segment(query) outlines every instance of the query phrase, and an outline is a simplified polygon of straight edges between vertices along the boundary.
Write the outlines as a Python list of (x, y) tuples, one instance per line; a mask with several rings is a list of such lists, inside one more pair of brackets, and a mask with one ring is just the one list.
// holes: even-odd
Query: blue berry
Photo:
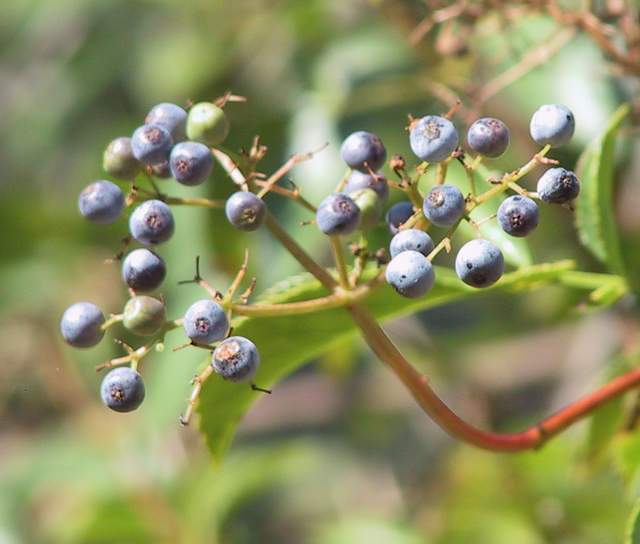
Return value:
[(389, 193), (389, 189), (386, 178), (382, 173), (378, 172), (373, 176), (368, 172), (362, 172), (358, 170), (353, 170), (348, 177), (347, 182), (344, 188), (344, 192), (348, 194), (360, 189), (370, 188), (376, 192), (381, 200), (387, 200)]
[(408, 298), (417, 298), (426, 294), (433, 286), (435, 280), (435, 276), (433, 268), (429, 260), (420, 252), (411, 250), (407, 250), (400, 253), (393, 258), (386, 267), (386, 281), (400, 294)]
[(158, 125), (166, 129), (170, 134), (174, 142), (178, 142), (184, 140), (186, 136), (186, 128), (187, 112), (181, 107), (171, 103), (160, 103), (153, 107), (147, 115), (145, 119), (145, 124)]
[(233, 336), (224, 340), (217, 346), (212, 355), (212, 359), (211, 363), (215, 372), (227, 380), (235, 382), (241, 382), (251, 380), (255, 374), (260, 362), (259, 354), (255, 344), (246, 338), (238, 336)]
[(204, 299), (196, 302), (189, 307), (184, 317), (183, 325), (186, 335), (193, 341), (199, 344), (209, 344), (222, 339), (226, 336), (229, 325), (227, 317), (222, 307), (217, 303), (208, 299)]
[(121, 180), (133, 180), (140, 170), (141, 165), (133, 155), (131, 144), (131, 138), (125, 137), (119, 137), (110, 142), (103, 154), (103, 169), (110, 175)]
[(84, 348), (90, 347), (99, 343), (104, 335), (104, 330), (101, 328), (105, 321), (102, 311), (94, 304), (87, 302), (80, 302), (72, 305), (65, 311), (61, 319), (60, 328), (63, 337), (66, 342), (73, 347)]
[(341, 156), (343, 160), (350, 168), (366, 172), (370, 170), (376, 171), (384, 165), (386, 158), (386, 150), (381, 140), (377, 135), (364, 131), (357, 131), (348, 136), (344, 141), (341, 147)]
[(400, 226), (406, 222), (414, 213), (414, 211), (412, 203), (408, 201), (402, 201), (393, 205), (388, 211), (386, 215), (386, 222), (391, 233), (395, 235), (399, 230)]
[(195, 105), (189, 110), (186, 129), (188, 139), (200, 141), (208, 145), (213, 146), (220, 144), (225, 140), (229, 132), (229, 123), (223, 109), (214, 104), (207, 102), (202, 102)]
[(498, 208), (497, 217), (502, 228), (506, 233), (516, 237), (525, 237), (537, 227), (539, 220), (539, 212), (537, 204), (531, 199), (527, 197), (518, 195), (514, 195), (505, 199)]
[(157, 125), (144, 125), (137, 128), (132, 135), (131, 142), (132, 151), (135, 158), (142, 163), (150, 165), (161, 163), (167, 160), (170, 152), (173, 145), (173, 141), (169, 132), (164, 127)]
[(360, 210), (354, 201), (347, 195), (340, 193), (333, 193), (326, 197), (321, 203), (317, 210), (316, 217), (316, 221), (317, 225), (322, 232), (328, 235), (346, 235), (351, 233), (358, 228), (360, 219)]
[(112, 223), (118, 219), (123, 209), (125, 201), (124, 195), (121, 189), (116, 185), (109, 181), (102, 180), (89, 184), (80, 194), (78, 200), (78, 207), (82, 215), (93, 222), (100, 224), (107, 224)]
[(398, 232), (391, 241), (390, 246), (390, 252), (392, 259), (404, 251), (416, 251), (426, 256), (435, 248), (434, 243), (431, 237), (424, 231), (416, 229), (407, 229)]
[(155, 253), (145, 248), (132, 250), (124, 260), (122, 266), (122, 276), (127, 286), (135, 291), (146, 292), (156, 289), (163, 281), (166, 275), (166, 266), (164, 260)]
[(166, 310), (163, 302), (155, 298), (143, 295), (133, 297), (127, 301), (123, 311), (123, 323), (124, 327), (139, 336), (151, 336), (157, 333), (166, 321)]
[(208, 178), (213, 166), (213, 159), (210, 149), (203, 143), (189, 141), (176, 144), (171, 151), (169, 163), (172, 175), (179, 182), (185, 185), (192, 186), (198, 185), (202, 183)]
[(459, 251), (456, 257), (455, 265), (455, 269), (458, 276), (464, 283), (477, 288), (481, 288), (488, 287), (496, 282), (502, 276), (504, 269), (504, 261), (503, 256), (499, 248), (489, 241), (481, 239), (477, 239), (466, 243)]
[(131, 368), (127, 367), (120, 367), (112, 370), (104, 377), (101, 386), (101, 398), (103, 403), (109, 408), (117, 412), (130, 412), (138, 408), (145, 398), (145, 388), (143, 380), (140, 374)]
[(567, 107), (557, 104), (542, 105), (533, 115), (530, 122), (530, 135), (535, 142), (541, 145), (545, 145), (549, 144), (553, 147), (558, 147), (564, 145), (572, 138), (575, 128), (575, 119), (573, 114)]
[(448, 158), (458, 145), (458, 134), (453, 124), (447, 119), (443, 117), (430, 115), (413, 122), (410, 128), (410, 145), (414, 154), (422, 160), (433, 163), (440, 162)]
[(244, 191), (239, 191), (230, 196), (225, 203), (225, 213), (228, 220), (233, 226), (241, 230), (248, 231), (254, 231), (260, 228), (266, 219), (267, 209), (263, 200), (253, 193)]
[(493, 118), (481, 118), (474, 122), (470, 127), (467, 134), (467, 142), (470, 148), (481, 155), (491, 158), (498, 158), (505, 152), (509, 144), (509, 131), (506, 125), (500, 120)]
[(432, 188), (430, 192), (424, 200), (423, 211), (426, 218), (433, 224), (440, 227), (448, 227), (453, 225), (463, 216), (465, 209), (465, 199), (461, 192), (457, 187), (449, 185), (439, 185)]
[(562, 204), (570, 201), (576, 198), (580, 191), (580, 183), (574, 172), (559, 167), (549, 169), (542, 175), (537, 184), (537, 192), (540, 199), (544, 202)]
[(129, 225), (129, 229), (132, 236), (141, 243), (147, 245), (157, 244), (165, 242), (171, 238), (175, 228), (173, 216), (170, 208), (163, 202), (159, 200), (149, 200), (144, 202), (136, 208), (130, 216)]

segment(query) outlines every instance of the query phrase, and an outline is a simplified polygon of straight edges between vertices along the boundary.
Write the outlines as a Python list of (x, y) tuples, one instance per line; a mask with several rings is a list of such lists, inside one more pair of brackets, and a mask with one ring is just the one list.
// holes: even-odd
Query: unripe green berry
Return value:
[(140, 172), (141, 164), (137, 161), (133, 155), (131, 145), (131, 139), (127, 137), (119, 137), (110, 142), (103, 154), (103, 169), (110, 175), (119, 180), (131, 180)]
[(359, 227), (363, 230), (367, 230), (373, 228), (380, 222), (383, 209), (383, 205), (382, 201), (376, 192), (370, 188), (364, 188), (352, 192), (348, 195), (356, 204), (360, 210), (360, 223)]
[(229, 123), (223, 109), (212, 103), (206, 102), (202, 102), (193, 106), (189, 111), (187, 119), (186, 130), (189, 139), (199, 141), (212, 146), (220, 144), (226, 139), (229, 131)]
[(164, 304), (158, 299), (148, 296), (141, 295), (132, 297), (127, 303), (124, 308), (123, 317), (123, 326), (138, 336), (151, 336), (158, 332), (166, 320), (166, 312)]

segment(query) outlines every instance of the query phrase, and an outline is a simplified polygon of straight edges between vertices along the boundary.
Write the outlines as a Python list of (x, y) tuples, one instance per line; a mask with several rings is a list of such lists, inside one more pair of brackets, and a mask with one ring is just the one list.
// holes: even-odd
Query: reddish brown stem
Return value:
[(365, 339), (375, 354), (391, 368), (412, 394), (418, 403), (435, 422), (452, 436), (483, 449), (499, 452), (516, 452), (538, 448), (551, 438), (607, 402), (640, 385), (640, 369), (635, 369), (613, 380), (555, 413), (538, 424), (521, 432), (503, 434), (484, 431), (464, 421), (447, 406), (430, 386), (426, 377), (418, 372), (401, 354), (367, 310), (360, 306), (349, 306), (349, 311), (362, 331)]

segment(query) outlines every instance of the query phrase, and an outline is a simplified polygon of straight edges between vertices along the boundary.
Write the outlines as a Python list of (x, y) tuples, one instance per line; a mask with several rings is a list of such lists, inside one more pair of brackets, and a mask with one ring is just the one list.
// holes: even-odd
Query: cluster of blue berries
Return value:
[[(463, 195), (460, 189), (442, 179), (423, 199), (420, 207), (413, 201), (400, 201), (387, 211), (386, 221), (393, 238), (390, 245), (391, 260), (386, 267), (386, 281), (401, 295), (412, 298), (424, 296), (433, 287), (435, 276), (431, 261), (439, 250), (425, 230), (429, 225), (454, 229), (461, 220), (466, 219), (473, 223), (468, 214), (476, 204), (474, 195)], [(376, 221), (371, 219), (388, 195), (389, 185), (384, 175), (378, 172), (386, 160), (386, 150), (379, 137), (367, 132), (360, 131), (352, 134), (344, 141), (341, 151), (343, 160), (352, 170), (342, 191), (328, 196), (318, 208), (316, 220), (320, 230), (329, 235), (347, 235), (359, 228), (364, 229)], [(538, 226), (539, 210), (534, 198), (548, 203), (567, 204), (578, 196), (580, 184), (575, 174), (563, 168), (547, 169), (539, 179), (536, 194), (523, 190), (505, 199), (498, 208), (497, 221), (506, 234), (516, 237), (526, 237)], [(412, 151), (421, 160), (428, 164), (446, 163), (456, 158), (464, 163), (465, 152), (459, 147), (459, 134), (450, 119), (435, 115), (428, 115), (411, 121), (409, 141)], [(477, 288), (489, 287), (499, 280), (504, 270), (504, 258), (499, 248), (489, 240), (477, 239), (468, 242), (461, 247), (455, 259), (455, 271), (464, 283)], [(573, 114), (564, 106), (554, 104), (541, 106), (531, 118), (530, 136), (540, 146), (558, 147), (568, 142), (573, 135), (575, 123)], [(467, 133), (467, 146), (480, 159), (494, 159), (503, 155), (509, 146), (509, 129), (500, 119), (481, 117), (470, 126)], [(365, 202), (363, 191), (368, 191), (368, 198)], [(365, 215), (369, 218), (366, 225), (363, 220)]]
[[(171, 209), (157, 190), (154, 180), (170, 178), (186, 186), (200, 185), (208, 179), (213, 169), (213, 149), (227, 139), (229, 123), (222, 106), (209, 102), (200, 102), (186, 110), (175, 104), (161, 103), (151, 109), (142, 126), (136, 128), (131, 137), (119, 137), (109, 143), (103, 155), (103, 170), (116, 181), (131, 184), (131, 191), (127, 197), (118, 184), (108, 180), (95, 181), (81, 191), (77, 205), (82, 216), (97, 224), (109, 224), (118, 220), (127, 207), (138, 201), (141, 192), (136, 183), (138, 177), (147, 178), (157, 193), (134, 208), (129, 217), (129, 242), (135, 241), (144, 246), (131, 250), (122, 261), (122, 278), (131, 295), (121, 314), (114, 316), (129, 332), (142, 337), (160, 337), (174, 323), (168, 320), (163, 298), (147, 295), (160, 287), (167, 273), (164, 259), (151, 249), (170, 240), (176, 227)], [(236, 382), (251, 381), (259, 365), (259, 355), (256, 346), (248, 339), (230, 335), (229, 313), (224, 308), (221, 300), (203, 299), (190, 306), (181, 321), (184, 330), (192, 345), (211, 349), (211, 368), (225, 379)], [(132, 365), (115, 368), (106, 375), (101, 386), (102, 401), (108, 407), (121, 413), (135, 410), (145, 398), (145, 385), (136, 368), (135, 350), (129, 349), (129, 357), (121, 358)], [(101, 341), (109, 324), (100, 308), (89, 302), (77, 302), (64, 311), (60, 325), (62, 336), (69, 345), (79, 348), (93, 347)], [(229, 222), (237, 228), (247, 231), (258, 229), (266, 218), (266, 208), (261, 198), (250, 192), (238, 191), (227, 200), (225, 209)]]
[[(102, 366), (116, 366), (105, 376), (100, 392), (105, 405), (118, 412), (135, 410), (145, 398), (144, 382), (137, 370), (138, 360), (170, 330), (182, 325), (190, 345), (211, 351), (210, 365), (195, 380), (194, 391), (184, 423), (188, 422), (201, 383), (213, 372), (232, 382), (251, 382), (260, 361), (257, 348), (249, 339), (231, 335), (231, 313), (233, 293), (245, 273), (241, 272), (226, 297), (214, 290), (200, 276), (197, 264), (194, 282), (203, 286), (211, 297), (194, 302), (180, 320), (167, 320), (164, 299), (149, 295), (162, 285), (167, 273), (164, 260), (153, 249), (172, 238), (175, 226), (169, 202), (177, 203), (158, 192), (155, 180), (171, 177), (183, 185), (192, 186), (206, 182), (212, 171), (216, 149), (226, 138), (230, 127), (225, 112), (219, 104), (203, 102), (186, 109), (165, 102), (154, 107), (131, 137), (119, 137), (109, 144), (103, 156), (103, 168), (114, 180), (131, 184), (127, 197), (115, 182), (101, 179), (83, 189), (77, 202), (81, 214), (97, 224), (114, 223), (128, 207), (138, 202), (129, 217), (129, 239), (144, 246), (130, 251), (122, 260), (122, 277), (131, 295), (121, 314), (113, 315), (107, 320), (100, 308), (89, 302), (78, 302), (67, 309), (61, 319), (61, 334), (69, 345), (85, 349), (101, 342), (107, 328), (119, 321), (133, 335), (152, 338), (147, 345), (135, 350), (123, 343), (129, 354)], [(432, 261), (443, 248), (449, 251), (451, 235), (463, 219), (478, 227), (468, 214), (485, 200), (512, 188), (515, 193), (502, 201), (496, 215), (500, 228), (513, 237), (527, 236), (538, 226), (539, 212), (535, 199), (554, 204), (569, 204), (579, 194), (580, 184), (574, 173), (560, 167), (549, 168), (539, 179), (536, 192), (529, 192), (515, 182), (520, 176), (506, 173), (498, 189), (465, 196), (459, 188), (446, 182), (447, 164), (459, 160), (469, 175), (474, 176), (473, 164), (502, 156), (509, 146), (509, 130), (502, 121), (492, 118), (480, 118), (469, 127), (466, 140), (474, 161), (469, 163), (454, 125), (447, 117), (430, 115), (410, 121), (409, 142), (413, 153), (422, 161), (413, 177), (407, 173), (405, 159), (395, 154), (388, 163), (400, 181), (389, 180), (381, 171), (387, 160), (387, 150), (377, 135), (361, 130), (347, 137), (341, 147), (341, 157), (350, 170), (337, 189), (320, 203), (315, 212), (315, 224), (325, 234), (335, 238), (361, 232), (364, 245), (353, 252), (365, 261), (373, 257), (384, 270), (386, 281), (402, 296), (413, 298), (425, 296), (436, 282)], [(501, 278), (505, 265), (501, 250), (489, 240), (473, 239), (458, 249), (454, 269), (462, 282), (476, 288), (488, 288)], [(225, 214), (232, 226), (245, 231), (255, 231), (266, 222), (268, 211), (262, 198), (274, 183), (263, 181), (261, 192), (258, 172), (253, 177), (240, 184), (242, 189), (232, 194), (225, 203)], [(529, 134), (544, 150), (532, 160), (548, 164), (557, 162), (542, 158), (549, 148), (566, 144), (574, 133), (574, 116), (565, 106), (545, 104), (533, 114)], [(382, 250), (367, 252), (365, 231), (380, 224), (391, 187), (402, 189), (410, 198), (388, 208), (385, 221), (392, 235), (389, 260)], [(428, 164), (437, 164), (438, 172), (434, 186), (423, 197), (419, 185)], [(431, 226), (450, 229), (437, 245), (426, 231)], [(341, 269), (340, 280), (344, 288), (356, 286), (358, 267), (354, 266), (352, 279)], [(151, 189), (144, 199), (137, 178), (147, 179)], [(254, 390), (269, 392), (252, 384)]]

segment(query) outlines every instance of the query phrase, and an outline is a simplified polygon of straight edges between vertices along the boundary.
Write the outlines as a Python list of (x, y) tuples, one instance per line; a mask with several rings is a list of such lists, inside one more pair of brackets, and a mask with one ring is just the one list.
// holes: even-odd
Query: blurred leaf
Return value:
[[(305, 363), (344, 341), (356, 333), (356, 326), (344, 310), (340, 308), (306, 315), (286, 316), (273, 316), (266, 318), (241, 318), (234, 320), (234, 333), (251, 338), (260, 350), (262, 363), (254, 382), (263, 387), (270, 387)], [(479, 290), (468, 287), (459, 280), (452, 270), (436, 267), (436, 284), (428, 296), (420, 299), (405, 299), (396, 295), (387, 284), (377, 289), (367, 301), (367, 305), (378, 319), (385, 319), (439, 306), (459, 299), (480, 296), (495, 289), (515, 292), (562, 280), (563, 275), (571, 271), (572, 261), (561, 261), (556, 263), (532, 266), (506, 275), (492, 288)], [(240, 386), (214, 377), (203, 386), (198, 410), (201, 416), (200, 428), (215, 459), (219, 460), (231, 441), (238, 422), (258, 395), (247, 386)], [(264, 293), (261, 302), (276, 303), (291, 302), (316, 298), (324, 295), (325, 291), (318, 282), (307, 275), (300, 275), (285, 280)], [(370, 269), (368, 278), (377, 271)], [(305, 340), (299, 341), (298, 334)], [(602, 274), (603, 279), (610, 277)]]
[(623, 399), (619, 397), (612, 400), (597, 410), (590, 419), (587, 449), (587, 457), (589, 461), (597, 461), (607, 449), (620, 426), (623, 419)]
[(640, 500), (638, 500), (635, 505), (628, 519), (627, 531), (625, 537), (625, 544), (640, 544)]
[(321, 443), (298, 441), (291, 441), (272, 446), (248, 447), (237, 451), (230, 455), (220, 470), (213, 470), (208, 466), (195, 464), (181, 482), (186, 498), (184, 510), (181, 515), (189, 521), (189, 530), (192, 535), (192, 541), (201, 542), (217, 542), (216, 535), (224, 542), (222, 531), (223, 527), (240, 507), (259, 495), (299, 481), (312, 473), (322, 471), (324, 462), (337, 453), (326, 443)]
[(624, 104), (614, 113), (605, 132), (590, 145), (582, 154), (578, 163), (577, 173), (582, 184), (580, 194), (576, 202), (576, 220), (580, 239), (584, 246), (611, 271), (620, 274), (624, 273), (624, 263), (620, 249), (620, 245), (615, 218), (613, 200), (615, 157), (615, 147), (618, 130), (630, 110), (629, 104)]
[(313, 541), (316, 544), (349, 544), (370, 543), (419, 544), (424, 542), (424, 537), (411, 528), (380, 519), (349, 518), (322, 529), (318, 535)]
[(621, 477), (628, 483), (632, 483), (638, 477), (638, 468), (640, 464), (640, 433), (625, 433), (617, 436), (613, 445), (614, 463)]
[[(595, 411), (590, 419), (586, 454), (588, 461), (597, 462), (610, 445), (613, 438), (622, 425), (624, 417), (624, 406), (622, 397), (618, 397), (613, 399)], [(630, 369), (631, 357), (620, 357), (615, 360), (606, 373), (605, 383), (624, 373)], [(634, 358), (637, 358), (637, 353)]]

